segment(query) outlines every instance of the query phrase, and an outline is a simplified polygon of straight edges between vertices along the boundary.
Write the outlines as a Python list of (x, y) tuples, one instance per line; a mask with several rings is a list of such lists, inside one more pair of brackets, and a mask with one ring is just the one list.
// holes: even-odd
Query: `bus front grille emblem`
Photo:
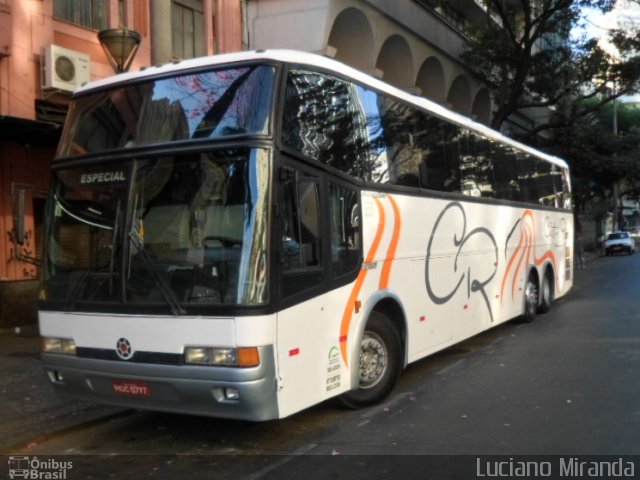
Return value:
[(116, 348), (116, 353), (119, 358), (123, 360), (129, 360), (132, 356), (132, 351), (130, 342), (125, 338), (121, 338), (117, 341)]

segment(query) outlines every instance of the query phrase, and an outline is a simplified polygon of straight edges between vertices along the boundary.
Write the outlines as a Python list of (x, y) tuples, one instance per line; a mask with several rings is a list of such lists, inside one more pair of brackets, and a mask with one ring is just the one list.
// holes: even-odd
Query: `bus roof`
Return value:
[(507, 137), (496, 131), (463, 115), (452, 111), (426, 98), (408, 93), (385, 82), (331, 58), (311, 53), (293, 50), (274, 49), (266, 50), (246, 51), (182, 60), (145, 68), (136, 72), (128, 72), (112, 76), (86, 84), (77, 90), (75, 94), (84, 94), (96, 90), (124, 84), (143, 79), (174, 74), (191, 70), (243, 62), (265, 60), (312, 66), (335, 72), (340, 75), (348, 77), (358, 82), (428, 110), (439, 116), (476, 131), (489, 138), (511, 145), (515, 148), (525, 151), (560, 167), (567, 168), (566, 162), (559, 158), (545, 153)]

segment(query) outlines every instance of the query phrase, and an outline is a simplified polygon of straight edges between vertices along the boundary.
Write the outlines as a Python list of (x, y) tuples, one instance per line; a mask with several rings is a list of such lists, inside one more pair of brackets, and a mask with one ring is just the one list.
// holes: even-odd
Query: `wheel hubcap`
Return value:
[(538, 292), (536, 287), (534, 283), (528, 282), (525, 289), (525, 295), (527, 307), (527, 310), (534, 313), (538, 303)]
[(387, 358), (386, 345), (380, 336), (372, 332), (365, 332), (361, 346), (360, 365), (359, 372), (360, 388), (371, 388), (377, 384), (382, 378), (387, 368)]

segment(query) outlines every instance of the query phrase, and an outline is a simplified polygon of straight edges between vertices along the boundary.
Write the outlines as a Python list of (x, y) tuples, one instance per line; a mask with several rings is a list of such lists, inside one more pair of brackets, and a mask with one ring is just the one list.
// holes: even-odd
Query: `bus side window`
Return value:
[(537, 159), (528, 153), (518, 152), (517, 156), (518, 160), (517, 162), (518, 170), (519, 183), (522, 195), (521, 200), (528, 203), (534, 203), (536, 204), (540, 202), (540, 197), (538, 185), (538, 174), (536, 170), (537, 164)]
[(518, 174), (516, 161), (517, 157), (515, 151), (508, 147), (505, 147), (494, 141), (491, 148), (493, 156), (493, 164), (495, 184), (495, 189), (497, 198), (512, 201), (520, 201), (521, 197), (520, 184), (518, 180)]
[(422, 153), (422, 163), (419, 168), (420, 176), (420, 184), (422, 188), (441, 191), (445, 189), (445, 183), (451, 174), (447, 167), (445, 153), (444, 128), (444, 122), (437, 118), (423, 113), (421, 121), (418, 125), (416, 136), (419, 147)]
[(336, 279), (343, 275), (353, 272), (359, 264), (361, 257), (360, 226), (360, 214), (359, 195), (356, 190), (331, 183), (329, 187), (329, 197), (331, 248), (332, 278)]
[(572, 209), (572, 204), (570, 187), (569, 178), (569, 172), (567, 168), (563, 168), (561, 172), (561, 180), (562, 184), (561, 191), (562, 191), (561, 196), (561, 208), (568, 209)]
[(476, 196), (487, 198), (495, 198), (493, 164), (490, 157), (490, 142), (486, 139), (470, 131), (466, 131), (461, 137), (460, 146), (461, 146), (460, 167), (462, 178), (463, 192), (465, 195)]
[(324, 281), (321, 266), (320, 219), (320, 186), (318, 178), (300, 171), (286, 167), (282, 169), (284, 178), (282, 185), (281, 234), (281, 244), (280, 261), (282, 265), (283, 278), (282, 287), (284, 296), (289, 296), (316, 286)]

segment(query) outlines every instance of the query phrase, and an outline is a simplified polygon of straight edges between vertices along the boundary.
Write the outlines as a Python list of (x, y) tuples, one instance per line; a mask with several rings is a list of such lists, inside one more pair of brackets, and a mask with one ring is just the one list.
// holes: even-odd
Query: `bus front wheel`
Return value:
[(347, 406), (351, 408), (357, 408), (377, 403), (384, 399), (392, 390), (400, 374), (402, 362), (402, 348), (399, 333), (389, 318), (381, 313), (373, 311), (369, 318), (361, 341), (358, 371), (359, 383), (358, 388), (341, 395), (340, 400)]

